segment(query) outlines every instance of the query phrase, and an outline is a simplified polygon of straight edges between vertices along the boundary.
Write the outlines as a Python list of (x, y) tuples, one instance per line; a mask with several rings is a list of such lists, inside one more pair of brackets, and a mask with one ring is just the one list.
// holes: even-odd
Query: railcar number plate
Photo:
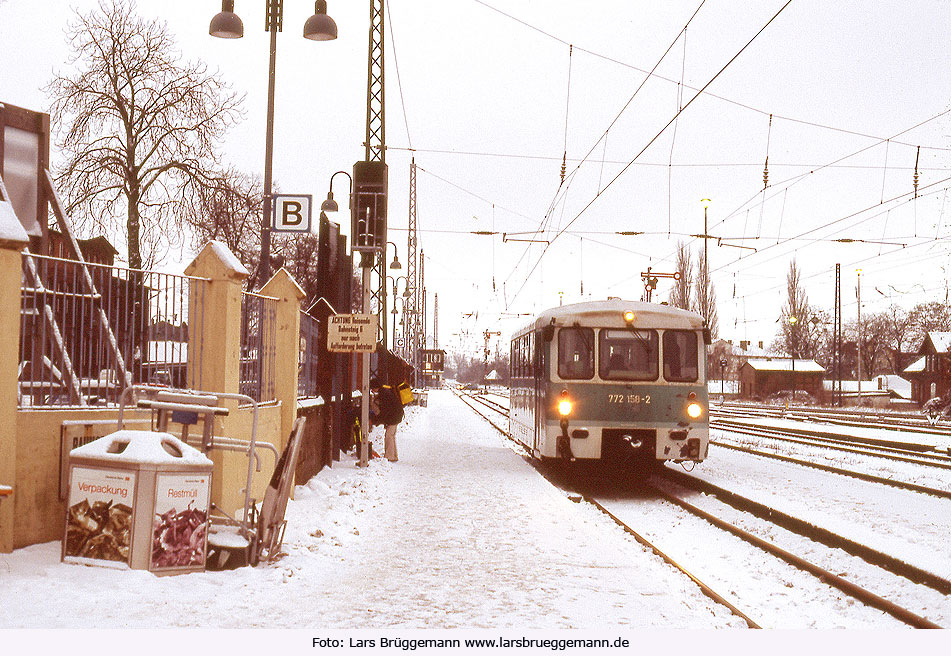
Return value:
[(608, 402), (611, 404), (630, 404), (639, 405), (643, 403), (647, 405), (651, 404), (651, 395), (629, 394), (608, 394)]

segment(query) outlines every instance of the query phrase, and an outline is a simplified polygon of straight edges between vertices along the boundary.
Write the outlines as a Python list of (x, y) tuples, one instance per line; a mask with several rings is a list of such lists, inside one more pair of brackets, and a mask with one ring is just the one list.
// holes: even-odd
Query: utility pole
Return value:
[(863, 333), (861, 315), (861, 269), (857, 269), (857, 285), (856, 289), (857, 305), (857, 314), (858, 320), (857, 331), (858, 335), (857, 340), (857, 402), (858, 406), (862, 406), (862, 341)]
[(438, 292), (434, 296), (434, 329), (433, 338), (434, 344), (433, 349), (439, 349), (438, 324)]
[(703, 283), (700, 287), (701, 294), (700, 303), (700, 310), (704, 315), (704, 319), (707, 320), (709, 289), (710, 284), (709, 277), (708, 248), (708, 241), (710, 237), (708, 231), (708, 219), (707, 210), (711, 200), (707, 198), (701, 200), (704, 206), (703, 252), (703, 260), (704, 264), (703, 273)]
[(420, 310), (419, 319), (419, 336), (421, 349), (427, 349), (427, 322), (426, 293), (424, 263), (424, 251), (420, 249), (418, 288), (420, 292), (419, 306)]
[(835, 268), (835, 288), (834, 311), (833, 342), (833, 373), (835, 377), (833, 383), (833, 394), (836, 406), (841, 406), (842, 400), (841, 352), (842, 332), (841, 291), (841, 267), (840, 263), (836, 263)]

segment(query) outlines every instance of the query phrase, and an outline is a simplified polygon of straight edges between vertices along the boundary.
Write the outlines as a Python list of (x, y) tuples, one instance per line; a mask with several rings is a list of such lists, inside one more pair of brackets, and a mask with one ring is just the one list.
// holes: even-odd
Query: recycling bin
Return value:
[(205, 570), (211, 483), (213, 463), (206, 455), (169, 433), (137, 430), (120, 430), (70, 451), (67, 511), (61, 558), (65, 562), (121, 568), (146, 569), (158, 575)]

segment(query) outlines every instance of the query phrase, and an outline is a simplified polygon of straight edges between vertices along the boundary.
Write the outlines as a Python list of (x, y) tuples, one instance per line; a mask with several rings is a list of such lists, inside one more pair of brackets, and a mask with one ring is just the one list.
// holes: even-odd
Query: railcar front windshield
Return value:
[(656, 380), (658, 376), (659, 349), (657, 332), (653, 330), (613, 330), (601, 329), (599, 336), (599, 374), (602, 379), (611, 380)]
[(588, 328), (567, 327), (559, 329), (558, 338), (558, 376), (563, 379), (591, 379), (594, 374), (594, 334), (592, 329)]
[(666, 330), (663, 337), (664, 367), (664, 376), (666, 380), (676, 382), (696, 382), (699, 376), (698, 337), (696, 332), (684, 330)]

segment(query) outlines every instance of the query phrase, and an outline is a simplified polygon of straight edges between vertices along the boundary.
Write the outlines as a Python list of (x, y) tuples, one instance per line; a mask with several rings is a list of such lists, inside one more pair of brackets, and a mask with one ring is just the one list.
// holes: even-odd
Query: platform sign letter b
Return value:
[(272, 226), (275, 231), (288, 232), (311, 232), (311, 195), (275, 195)]

